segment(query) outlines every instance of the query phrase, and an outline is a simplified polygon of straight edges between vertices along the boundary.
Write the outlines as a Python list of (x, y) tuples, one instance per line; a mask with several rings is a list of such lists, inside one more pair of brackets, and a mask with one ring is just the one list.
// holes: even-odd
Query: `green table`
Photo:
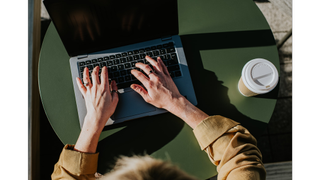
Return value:
[[(274, 109), (278, 92), (278, 86), (270, 93), (253, 97), (244, 97), (238, 92), (237, 84), (240, 77), (242, 68), (247, 61), (259, 57), (267, 59), (274, 63), (279, 73), (279, 64), (278, 53), (272, 33), (269, 26), (261, 12), (252, 0), (205, 0), (201, 1), (187, 0), (178, 0), (179, 24), (179, 33), (181, 37), (198, 101), (198, 107), (210, 115), (219, 114), (233, 119), (243, 124), (257, 138), (265, 128), (270, 119)], [(209, 160), (206, 153), (201, 150), (193, 134), (192, 129), (181, 120), (170, 114), (164, 114), (140, 119), (105, 128), (101, 135), (98, 150), (100, 152), (98, 172), (105, 173), (109, 164), (114, 162), (114, 158), (120, 155), (127, 155), (148, 153), (155, 157), (170, 160), (189, 173), (202, 179), (206, 179), (217, 174), (215, 166)], [(46, 33), (41, 50), (39, 66), (39, 86), (42, 103), (48, 119), (56, 134), (64, 144), (74, 144), (80, 132), (80, 128), (75, 101), (68, 55), (52, 23)]]

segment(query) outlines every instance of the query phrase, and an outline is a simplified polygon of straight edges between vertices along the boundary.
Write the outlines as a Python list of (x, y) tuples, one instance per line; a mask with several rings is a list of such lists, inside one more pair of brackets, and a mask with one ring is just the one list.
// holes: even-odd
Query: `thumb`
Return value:
[(145, 101), (148, 102), (149, 98), (148, 92), (141, 86), (136, 84), (132, 84), (130, 87), (139, 94), (140, 94)]

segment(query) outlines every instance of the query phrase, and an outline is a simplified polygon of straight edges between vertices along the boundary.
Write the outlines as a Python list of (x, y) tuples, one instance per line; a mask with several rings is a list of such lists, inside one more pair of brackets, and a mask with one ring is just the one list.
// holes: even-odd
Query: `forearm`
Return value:
[(89, 153), (95, 153), (96, 151), (100, 135), (102, 131), (103, 126), (99, 125), (91, 124), (87, 124), (92, 122), (94, 121), (87, 121), (85, 118), (85, 122), (83, 126), (78, 139), (75, 145), (74, 151), (75, 150), (80, 152)]
[(196, 107), (188, 101), (185, 97), (181, 96), (172, 100), (172, 102), (167, 108), (167, 110), (181, 119), (185, 122), (192, 128), (194, 129), (200, 122), (210, 116), (208, 115)]

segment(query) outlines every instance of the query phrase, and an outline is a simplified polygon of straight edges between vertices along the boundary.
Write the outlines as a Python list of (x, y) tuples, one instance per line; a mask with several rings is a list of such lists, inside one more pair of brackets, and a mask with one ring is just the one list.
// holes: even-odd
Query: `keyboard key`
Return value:
[(166, 54), (164, 55), (162, 60), (168, 60), (172, 57), (168, 54)]
[(115, 55), (111, 55), (110, 58), (111, 59), (115, 59)]
[(138, 60), (139, 59), (139, 55), (134, 55), (133, 58), (134, 60)]
[(118, 83), (123, 83), (124, 81), (124, 77), (119, 77), (118, 79)]
[(121, 54), (116, 54), (116, 56), (115, 54), (116, 58), (120, 58), (121, 56)]
[(151, 49), (152, 48), (149, 47), (145, 48), (145, 51), (150, 51)]
[(129, 51), (127, 54), (129, 55), (133, 55), (133, 51)]
[(166, 50), (164, 49), (160, 49), (160, 54), (166, 54)]
[(157, 49), (161, 49), (162, 47), (162, 45), (157, 45), (156, 47)]
[(110, 66), (114, 65), (113, 64), (113, 61), (107, 61), (107, 65)]
[(106, 56), (102, 59), (107, 60), (109, 60), (109, 58), (110, 57)]
[(126, 75), (125, 77), (125, 81), (130, 81), (131, 79), (131, 75)]
[(140, 59), (144, 59), (146, 56), (146, 54), (142, 53), (144, 54), (140, 54)]
[(139, 50), (134, 50), (133, 53), (135, 54), (139, 54)]
[(108, 72), (108, 78), (110, 79), (114, 78), (113, 73), (112, 72)]
[(86, 63), (87, 64), (91, 64), (91, 60), (87, 60)]
[(114, 78), (115, 77), (119, 77), (120, 76), (120, 72), (118, 71), (117, 71), (113, 73)]
[(100, 68), (99, 64), (93, 64), (93, 67), (99, 66)]
[(173, 59), (168, 61), (167, 61), (169, 66), (173, 65), (178, 64), (178, 61)]
[(127, 62), (126, 61), (126, 58), (120, 58), (120, 62), (123, 63)]
[(120, 64), (120, 60), (119, 59), (115, 59), (114, 62), (115, 65)]
[(126, 63), (125, 65), (124, 63), (125, 68), (131, 68), (131, 67), (130, 63)]
[(103, 58), (98, 58), (98, 62), (104, 61), (103, 60)]
[(87, 66), (89, 70), (93, 70), (93, 66), (91, 65), (89, 65)]
[(135, 67), (136, 62), (131, 62), (131, 67)]
[(176, 53), (172, 53), (171, 56), (172, 59), (177, 60), (177, 56)]
[(152, 46), (151, 49), (151, 50), (155, 50), (156, 48), (156, 46)]
[(124, 57), (127, 56), (127, 53), (125, 52), (121, 54), (123, 58)]
[(124, 65), (120, 64), (122, 65), (118, 65), (118, 70), (123, 70), (124, 69)]
[(92, 59), (92, 63), (96, 63), (97, 61), (97, 59)]
[(101, 65), (101, 67), (103, 67), (107, 65), (106, 62), (102, 62)]
[(165, 44), (163, 44), (163, 48), (168, 48), (169, 46), (167, 43)]
[(120, 75), (123, 76), (125, 76), (127, 71), (126, 70), (122, 70), (121, 72), (120, 70)]
[(111, 71), (117, 71), (117, 66), (112, 66), (111, 69)]
[(85, 66), (83, 66), (79, 68), (81, 73), (81, 75), (84, 70)]
[(167, 49), (167, 53), (170, 53), (175, 52), (175, 48), (173, 47)]
[(145, 51), (145, 49), (139, 49), (139, 53), (144, 53)]
[(153, 53), (151, 52), (147, 52), (146, 55), (149, 55), (147, 56), (152, 57), (153, 55)]
[(128, 56), (127, 58), (127, 62), (133, 61), (133, 57), (132, 56)]
[(84, 66), (85, 64), (85, 62), (81, 62), (80, 61), (79, 66)]
[(153, 51), (154, 56), (158, 56), (159, 55), (159, 51), (155, 50), (157, 51)]
[(175, 71), (180, 69), (179, 66), (180, 65), (175, 65), (173, 66), (169, 66), (168, 69), (169, 72)]

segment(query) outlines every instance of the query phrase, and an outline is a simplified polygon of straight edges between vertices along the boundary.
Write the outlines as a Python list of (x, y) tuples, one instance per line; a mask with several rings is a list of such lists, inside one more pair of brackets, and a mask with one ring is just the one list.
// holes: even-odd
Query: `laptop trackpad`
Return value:
[(112, 118), (112, 119), (117, 120), (117, 119), (124, 118), (130, 116), (146, 113), (157, 110), (155, 109), (157, 108), (145, 102), (143, 98), (137, 93), (134, 91), (128, 91), (130, 92), (120, 93), (119, 94), (119, 102), (117, 106), (116, 110)]

